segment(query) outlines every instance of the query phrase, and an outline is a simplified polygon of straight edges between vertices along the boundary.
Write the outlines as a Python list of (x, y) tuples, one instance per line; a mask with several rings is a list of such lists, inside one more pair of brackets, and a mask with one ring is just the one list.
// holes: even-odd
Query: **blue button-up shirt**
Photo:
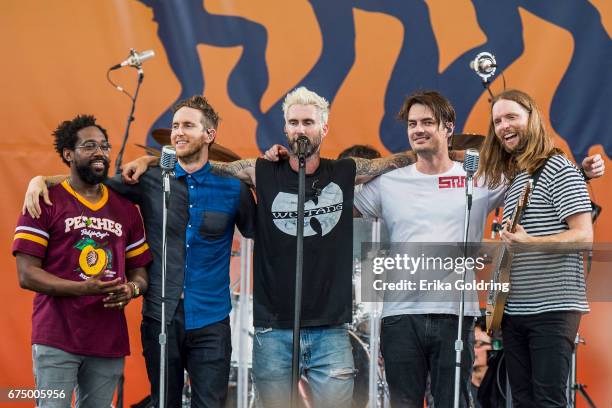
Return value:
[(185, 236), (184, 292), (185, 329), (197, 329), (222, 320), (227, 317), (231, 309), (229, 286), (229, 268), (232, 240), (241, 202), (241, 183), (237, 179), (221, 177), (211, 173), (211, 166), (208, 162), (204, 167), (189, 175), (177, 162), (175, 170), (176, 178), (183, 178), (187, 185), (189, 200), (189, 216)]

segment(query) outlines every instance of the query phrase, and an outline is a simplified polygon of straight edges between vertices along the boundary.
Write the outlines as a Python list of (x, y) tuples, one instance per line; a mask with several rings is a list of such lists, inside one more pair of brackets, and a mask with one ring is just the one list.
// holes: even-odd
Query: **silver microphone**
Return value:
[(137, 67), (138, 69), (142, 64), (142, 62), (155, 56), (155, 52), (152, 50), (146, 50), (142, 52), (138, 53), (135, 49), (130, 49), (130, 55), (127, 59), (122, 62), (111, 67), (110, 70), (115, 70), (125, 66)]
[(175, 148), (169, 145), (165, 145), (162, 149), (160, 160), (160, 167), (163, 172), (170, 172), (174, 170), (177, 160)]
[(496, 60), (493, 54), (488, 52), (481, 52), (476, 56), (474, 60), (469, 63), (470, 68), (474, 70), (485, 82), (490, 77), (494, 75), (497, 67)]
[(475, 149), (470, 148), (465, 151), (463, 166), (463, 168), (466, 172), (468, 177), (470, 177), (474, 175), (478, 169), (479, 163), (479, 151)]

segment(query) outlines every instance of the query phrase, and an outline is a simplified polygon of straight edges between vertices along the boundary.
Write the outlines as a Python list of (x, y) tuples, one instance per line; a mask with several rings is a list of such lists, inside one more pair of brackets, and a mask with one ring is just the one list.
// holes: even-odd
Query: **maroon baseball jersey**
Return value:
[[(126, 270), (145, 266), (153, 259), (146, 241), (141, 217), (136, 207), (130, 202), (102, 185), (102, 198), (96, 203), (89, 202), (73, 190), (65, 180), (62, 184), (50, 188), (49, 193), (53, 205), (49, 206), (41, 202), (42, 213), (40, 218), (34, 219), (28, 215), (20, 216), (15, 233), (12, 250), (14, 255), (18, 252), (42, 258), (42, 269), (63, 279), (81, 281), (99, 273), (103, 274), (103, 280), (111, 280), (120, 277), (125, 281)], [(53, 296), (37, 293), (34, 300), (32, 323), (32, 344), (42, 344), (58, 348), (71, 353), (103, 357), (121, 357), (129, 354), (129, 343), (125, 316), (122, 310), (103, 308), (103, 295), (89, 296)]]

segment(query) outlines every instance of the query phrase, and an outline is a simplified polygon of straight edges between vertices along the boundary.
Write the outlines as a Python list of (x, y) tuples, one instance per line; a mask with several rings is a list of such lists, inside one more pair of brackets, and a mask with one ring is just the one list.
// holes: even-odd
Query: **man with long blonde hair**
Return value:
[[(593, 238), (590, 200), (584, 179), (578, 170), (554, 144), (552, 136), (546, 132), (542, 116), (532, 97), (519, 90), (506, 90), (493, 99), (489, 133), (481, 152), (479, 172), (490, 188), (504, 184), (509, 184), (504, 201), (504, 219), (506, 225), (501, 234), (503, 241), (510, 243), (527, 243), (539, 252), (516, 253), (510, 274), (511, 290), (505, 307), (502, 325), (505, 355), (514, 407), (566, 407), (565, 389), (574, 342), (581, 316), (590, 310), (586, 298), (582, 259), (579, 253), (549, 253), (543, 247), (548, 243), (590, 243)], [(534, 188), (529, 202), (514, 233), (509, 231), (507, 224), (514, 211), (524, 186), (530, 178), (534, 178)]]

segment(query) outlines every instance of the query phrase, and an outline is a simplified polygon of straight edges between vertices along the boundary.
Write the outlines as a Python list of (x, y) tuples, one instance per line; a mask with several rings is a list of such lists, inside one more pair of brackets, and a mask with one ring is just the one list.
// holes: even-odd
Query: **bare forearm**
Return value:
[(350, 158), (356, 162), (356, 173), (355, 184), (367, 183), (376, 177), (392, 170), (413, 164), (416, 160), (416, 155), (412, 152), (406, 152), (404, 153), (398, 153), (384, 158), (374, 159)]
[(66, 175), (55, 175), (53, 176), (42, 176), (47, 186), (50, 187), (57, 185), (61, 183), (69, 177)]
[(144, 266), (139, 268), (131, 269), (127, 273), (128, 282), (132, 282), (137, 285), (140, 290), (140, 293), (143, 294), (147, 291), (148, 287), (148, 275)]
[(529, 243), (537, 244), (556, 243), (572, 243), (581, 244), (585, 243), (589, 244), (592, 243), (593, 238), (592, 231), (588, 231), (575, 229), (571, 229), (560, 233), (551, 235), (543, 236), (530, 236)]
[(356, 164), (356, 176), (378, 176), (392, 170), (410, 165), (415, 162), (415, 158), (414, 154), (410, 152), (398, 153), (384, 158), (372, 159), (352, 158)]
[(211, 173), (224, 177), (232, 177), (237, 178), (253, 186), (255, 185), (255, 169), (256, 159), (245, 159), (231, 162), (227, 162), (210, 161), (211, 165)]
[(19, 269), (19, 282), (21, 287), (36, 292), (53, 296), (78, 296), (82, 295), (82, 286), (79, 282), (63, 279), (47, 272), (40, 268), (32, 266), (28, 266), (23, 269)]

